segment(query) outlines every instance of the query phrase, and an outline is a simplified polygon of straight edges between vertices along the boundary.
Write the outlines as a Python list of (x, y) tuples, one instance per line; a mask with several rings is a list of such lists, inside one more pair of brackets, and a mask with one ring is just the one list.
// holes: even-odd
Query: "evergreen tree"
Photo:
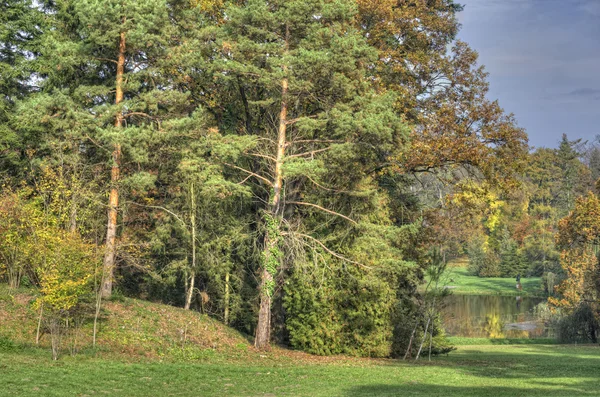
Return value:
[(518, 244), (511, 238), (510, 233), (506, 227), (502, 230), (502, 236), (499, 253), (500, 257), (500, 272), (502, 277), (516, 277), (517, 275), (526, 276), (527, 265), (525, 267), (518, 249)]
[(19, 105), (21, 114), (15, 121), (30, 149), (35, 150), (37, 158), (49, 158), (55, 155), (57, 146), (63, 148), (63, 153), (85, 164), (105, 163), (111, 171), (104, 174), (108, 178), (102, 183), (108, 194), (108, 220), (105, 232), (104, 281), (102, 291), (103, 297), (111, 294), (117, 253), (118, 217), (124, 193), (145, 191), (154, 184), (156, 172), (148, 172), (159, 163), (151, 158), (152, 146), (162, 144), (158, 138), (162, 123), (168, 119), (186, 116), (190, 111), (186, 93), (175, 89), (177, 75), (172, 73), (171, 50), (180, 46), (178, 27), (171, 18), (169, 4), (163, 0), (139, 2), (133, 1), (59, 1), (46, 4), (46, 13), (53, 27), (44, 34), (36, 69), (41, 79), (42, 92)]
[(11, 114), (14, 110), (15, 103), (36, 90), (35, 81), (32, 80), (32, 64), (38, 51), (39, 43), (39, 38), (44, 28), (44, 21), (43, 14), (28, 0), (7, 0), (2, 2), (2, 11), (0, 15), (0, 168), (12, 176), (22, 175), (23, 167), (22, 163), (23, 143), (9, 121)]
[(600, 178), (600, 150), (598, 147), (594, 146), (591, 151), (589, 155), (589, 166), (592, 180), (595, 184)]
[(330, 222), (357, 225), (356, 220), (338, 210), (332, 197), (324, 204), (304, 200), (310, 192), (320, 186), (334, 190), (343, 187), (338, 184), (324, 186), (321, 179), (327, 175), (347, 176), (352, 166), (349, 190), (367, 191), (369, 186), (359, 187), (360, 182), (366, 182), (367, 172), (374, 169), (396, 145), (401, 145), (404, 134), (395, 115), (391, 111), (392, 96), (377, 96), (371, 89), (367, 69), (377, 55), (351, 26), (356, 12), (351, 1), (274, 1), (252, 0), (242, 7), (231, 6), (226, 13), (228, 18), (222, 29), (221, 43), (223, 55), (220, 77), (226, 86), (231, 80), (240, 81), (245, 85), (238, 98), (240, 105), (235, 133), (242, 131), (241, 135), (224, 137), (225, 141), (236, 142), (240, 151), (231, 158), (231, 149), (223, 153), (224, 161), (243, 174), (246, 181), (252, 182), (255, 195), (266, 204), (259, 209), (264, 227), (263, 254), (260, 266), (260, 308), (255, 343), (258, 348), (265, 348), (270, 340), (272, 298), (275, 291), (275, 281), (283, 254), (282, 248), (292, 239), (296, 238), (342, 258), (300, 225), (292, 226), (290, 221), (295, 213), (308, 214), (316, 212), (325, 214)]
[(579, 158), (581, 154), (578, 150), (578, 147), (581, 143), (581, 139), (570, 141), (565, 133), (563, 135), (559, 147), (556, 151), (556, 163), (561, 171), (560, 176), (560, 187), (557, 193), (556, 202), (560, 212), (559, 215), (565, 216), (573, 207), (576, 197), (583, 194), (591, 188), (591, 181), (587, 180), (590, 176), (589, 171), (581, 162)]

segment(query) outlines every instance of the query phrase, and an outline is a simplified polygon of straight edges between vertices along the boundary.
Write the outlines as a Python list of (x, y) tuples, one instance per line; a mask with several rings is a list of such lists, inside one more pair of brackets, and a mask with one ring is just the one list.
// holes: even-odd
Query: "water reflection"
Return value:
[(443, 317), (447, 334), (453, 336), (499, 338), (535, 338), (552, 336), (550, 331), (542, 322), (534, 317), (534, 307), (545, 299), (537, 298), (494, 296), (453, 295), (448, 298)]

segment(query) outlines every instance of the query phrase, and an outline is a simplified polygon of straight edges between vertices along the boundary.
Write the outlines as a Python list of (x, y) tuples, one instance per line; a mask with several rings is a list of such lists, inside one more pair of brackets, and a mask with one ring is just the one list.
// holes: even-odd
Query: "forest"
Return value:
[[(555, 148), (530, 148), (525, 130), (489, 94), (488, 76), (475, 51), (457, 37), (462, 6), (452, 0), (4, 0), (0, 5), (0, 281), (11, 290), (27, 289), (36, 296), (29, 310), (39, 329), (64, 337), (83, 323), (93, 324), (94, 344), (106, 303), (126, 297), (174, 306), (201, 313), (252, 337), (255, 349), (267, 352), (273, 344), (318, 355), (401, 358), (452, 352), (438, 313), (447, 290), (442, 286), (447, 262), (468, 257), (468, 273), (476, 278), (540, 277), (539, 293), (548, 298), (548, 309), (572, 320), (571, 332), (597, 343), (600, 282), (598, 258), (600, 239), (600, 140), (589, 142), (565, 134)], [(60, 351), (58, 336), (52, 345), (55, 359)]]

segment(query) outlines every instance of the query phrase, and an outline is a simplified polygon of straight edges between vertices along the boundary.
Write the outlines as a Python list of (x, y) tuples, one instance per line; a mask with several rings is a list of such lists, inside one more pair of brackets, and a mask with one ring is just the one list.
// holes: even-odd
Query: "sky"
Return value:
[(563, 133), (567, 134), (570, 140), (581, 138), (592, 143), (600, 132), (600, 0), (458, 0), (465, 10), (458, 15), (462, 28), (458, 38), (466, 42), (480, 54), (479, 63), (485, 65), (490, 85), (489, 99), (497, 99), (506, 112), (514, 113), (520, 127), (525, 128), (529, 136), (529, 144), (536, 147), (557, 147)]

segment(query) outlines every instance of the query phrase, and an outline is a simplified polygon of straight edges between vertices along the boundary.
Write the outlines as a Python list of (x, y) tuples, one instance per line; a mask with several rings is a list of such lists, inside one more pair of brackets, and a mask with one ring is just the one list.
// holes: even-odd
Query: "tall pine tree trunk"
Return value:
[[(119, 194), (118, 185), (120, 177), (121, 151), (121, 145), (116, 143), (113, 149), (112, 158), (111, 181), (111, 188), (109, 196), (108, 217), (106, 240), (106, 249), (103, 264), (103, 279), (101, 291), (101, 297), (106, 298), (111, 297), (114, 274), (116, 250), (117, 223), (119, 199)], [(120, 104), (123, 99), (123, 81), (126, 45), (125, 44), (125, 32), (121, 32), (120, 36), (118, 58), (117, 62), (116, 91), (115, 104)], [(123, 116), (121, 111), (119, 110), (116, 116), (115, 127), (119, 130), (123, 125)]]
[[(271, 326), (271, 309), (275, 275), (273, 269), (266, 265), (273, 259), (272, 256), (278, 249), (278, 236), (274, 236), (267, 228), (267, 232), (265, 236), (263, 261), (264, 260), (259, 289), (260, 299), (260, 304), (256, 334), (255, 347), (259, 349), (265, 349), (269, 346)], [(279, 121), (278, 136), (278, 144), (276, 157), (275, 174), (275, 179), (273, 185), (273, 193), (270, 205), (270, 215), (273, 220), (277, 220), (280, 212), (282, 184), (283, 184), (283, 165), (285, 153), (287, 126), (287, 116), (288, 106), (287, 102), (288, 84), (288, 78), (283, 78), (281, 83), (282, 93), (282, 98)], [(284, 73), (288, 70), (284, 65)], [(276, 227), (278, 227), (279, 222), (275, 222)], [(289, 31), (285, 33), (289, 36)]]

